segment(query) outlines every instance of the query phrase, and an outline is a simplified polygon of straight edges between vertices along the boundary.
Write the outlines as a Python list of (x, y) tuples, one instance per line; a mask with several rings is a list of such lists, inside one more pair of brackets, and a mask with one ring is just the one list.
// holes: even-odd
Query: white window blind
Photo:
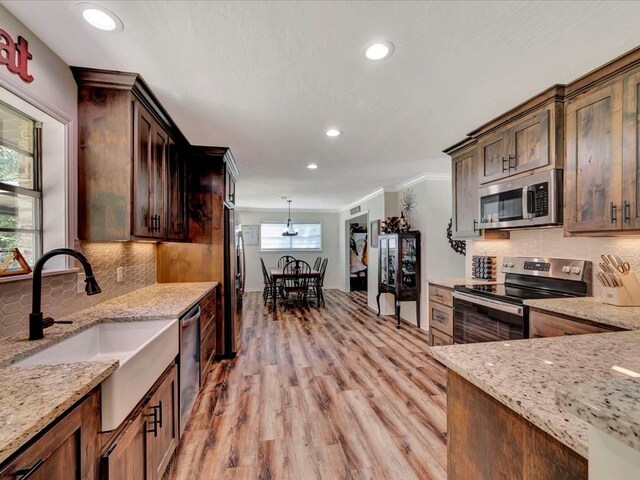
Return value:
[(294, 222), (295, 229), (299, 232), (297, 236), (290, 237), (281, 235), (286, 228), (286, 222), (262, 222), (260, 228), (260, 241), (261, 251), (321, 251), (322, 228), (322, 224), (318, 222), (303, 222)]

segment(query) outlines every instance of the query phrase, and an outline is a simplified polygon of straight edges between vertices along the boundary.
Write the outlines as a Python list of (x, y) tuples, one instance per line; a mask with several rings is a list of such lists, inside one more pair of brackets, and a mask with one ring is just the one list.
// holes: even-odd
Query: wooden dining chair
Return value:
[(320, 256), (318, 256), (315, 261), (313, 268), (313, 270), (317, 271), (320, 269), (322, 261), (322, 257)]
[[(273, 298), (272, 295), (272, 282), (274, 281), (271, 277), (268, 271), (262, 258), (260, 258), (263, 276), (264, 287), (263, 291), (263, 295), (264, 305), (266, 306), (268, 301)], [(277, 299), (282, 297), (282, 289), (276, 284), (275, 294)]]
[(300, 302), (304, 302), (306, 307), (309, 308), (308, 298), (309, 290), (309, 275), (311, 272), (311, 267), (308, 263), (301, 260), (295, 260), (286, 264), (283, 268), (283, 272), (284, 276), (283, 283), (284, 309), (286, 310), (292, 295)]
[(278, 265), (277, 263), (278, 268), (283, 268), (289, 263), (296, 260), (293, 256), (288, 255), (284, 255), (286, 256), (282, 256), (278, 261)]
[(328, 259), (326, 257), (322, 262), (320, 268), (318, 269), (320, 273), (319, 277), (311, 279), (309, 283), (309, 289), (308, 298), (316, 298), (316, 305), (318, 309), (321, 306), (325, 306), (325, 303), (323, 291), (324, 279), (328, 263)]

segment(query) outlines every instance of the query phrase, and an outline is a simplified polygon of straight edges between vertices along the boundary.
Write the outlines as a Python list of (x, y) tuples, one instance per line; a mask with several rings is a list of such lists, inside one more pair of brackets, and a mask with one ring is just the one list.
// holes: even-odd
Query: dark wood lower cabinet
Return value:
[(447, 405), (448, 449), (448, 480), (498, 479), (537, 480), (586, 480), (588, 476), (587, 460), (457, 374), (449, 370), (448, 374)]
[(179, 440), (178, 419), (178, 393), (177, 366), (172, 364), (152, 389), (146, 399), (126, 422), (125, 426), (107, 447), (101, 457), (101, 480), (157, 480), (161, 478), (177, 446)]
[(62, 480), (77, 479), (88, 480), (97, 479), (97, 438), (99, 417), (99, 390), (96, 389), (46, 431), (4, 468), (0, 472), (0, 480), (17, 480), (25, 478), (32, 480)]

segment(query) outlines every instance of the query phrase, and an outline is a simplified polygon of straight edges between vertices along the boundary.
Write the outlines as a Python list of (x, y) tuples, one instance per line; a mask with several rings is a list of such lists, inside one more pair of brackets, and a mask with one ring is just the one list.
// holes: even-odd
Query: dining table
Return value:
[(276, 290), (278, 281), (287, 278), (302, 278), (319, 279), (322, 273), (318, 270), (312, 270), (307, 273), (297, 273), (293, 272), (289, 273), (284, 273), (283, 268), (277, 267), (273, 267), (269, 269), (269, 273), (271, 277), (271, 286), (272, 308), (274, 313), (276, 310)]

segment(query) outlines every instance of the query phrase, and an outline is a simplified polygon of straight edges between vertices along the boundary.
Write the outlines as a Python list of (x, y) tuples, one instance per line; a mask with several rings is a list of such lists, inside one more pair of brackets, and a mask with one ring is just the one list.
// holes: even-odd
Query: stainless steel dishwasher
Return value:
[(179, 374), (180, 396), (180, 436), (183, 433), (189, 418), (199, 391), (200, 353), (199, 345), (200, 341), (199, 336), (199, 321), (201, 313), (201, 307), (197, 305), (186, 313), (180, 320), (181, 327), (180, 338), (180, 367)]

